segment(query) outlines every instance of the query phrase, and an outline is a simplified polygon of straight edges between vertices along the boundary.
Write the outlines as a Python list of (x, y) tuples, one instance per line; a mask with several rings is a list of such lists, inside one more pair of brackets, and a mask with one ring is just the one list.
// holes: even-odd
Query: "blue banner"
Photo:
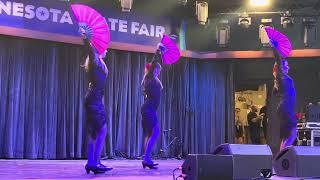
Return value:
[(110, 31), (111, 39), (112, 41), (138, 44), (149, 45), (155, 45), (160, 42), (162, 34), (171, 34), (171, 30), (169, 20), (161, 19), (155, 19), (157, 20), (146, 18), (147, 17), (142, 17), (133, 13), (125, 13), (108, 11), (104, 10), (99, 10), (107, 19)]
[[(78, 26), (70, 9), (70, 3), (58, 1), (46, 0), (11, 0), (13, 1), (0, 0), (0, 34), (4, 34), (41, 39), (71, 43), (81, 43), (78, 32)], [(152, 19), (144, 17), (131, 13), (113, 12), (103, 7), (98, 8), (96, 8), (102, 15), (106, 17), (110, 30), (111, 40), (113, 42), (120, 42), (132, 44), (146, 45), (155, 46), (161, 39), (161, 33), (171, 34), (170, 20), (166, 19)], [(78, 42), (74, 39), (79, 39)]]
[(63, 2), (44, 0), (46, 1), (28, 0), (18, 0), (10, 1), (0, 0), (0, 25), (31, 30), (36, 31), (61, 34), (66, 35), (78, 36), (78, 32), (77, 27), (74, 20), (68, 4)]

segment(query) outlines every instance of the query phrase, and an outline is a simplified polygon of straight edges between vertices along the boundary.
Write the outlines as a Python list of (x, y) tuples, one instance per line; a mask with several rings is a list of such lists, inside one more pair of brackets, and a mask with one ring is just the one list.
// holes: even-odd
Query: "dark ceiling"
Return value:
[[(320, 15), (319, 11), (320, 9), (320, 0), (271, 0), (272, 5), (267, 8), (261, 9), (248, 6), (248, 0), (203, 0), (209, 3), (209, 17), (213, 17), (215, 15), (219, 13), (242, 12), (247, 11), (245, 12), (258, 11), (264, 12), (277, 11), (283, 11), (288, 10), (298, 15), (305, 16), (316, 16)], [(178, 3), (183, 0), (133, 0), (133, 5), (132, 12), (136, 12), (140, 13), (153, 15), (158, 16), (170, 16), (189, 17), (193, 17), (195, 13), (195, 4), (196, 0), (187, 0), (187, 3), (184, 5)], [(71, 0), (71, 2), (85, 2), (94, 5), (104, 6), (115, 9), (120, 9), (120, 2), (117, 0)]]

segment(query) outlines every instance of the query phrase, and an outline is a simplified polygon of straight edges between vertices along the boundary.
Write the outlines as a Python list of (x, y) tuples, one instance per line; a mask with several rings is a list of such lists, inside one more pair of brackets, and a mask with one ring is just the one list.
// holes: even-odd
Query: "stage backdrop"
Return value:
[[(0, 145), (0, 158), (42, 158), (46, 159), (85, 158), (86, 149), (85, 124), (85, 114), (83, 104), (83, 99), (88, 83), (84, 71), (80, 66), (83, 61), (82, 47), (50, 42), (14, 38), (1, 36), (0, 41)], [(182, 58), (179, 63), (170, 67), (164, 67), (160, 77), (165, 88), (162, 92), (161, 103), (158, 114), (162, 130), (169, 129), (182, 139), (183, 153), (210, 153), (210, 148), (225, 142), (232, 142), (233, 138), (232, 131), (233, 115), (233, 92), (232, 67), (222, 62), (197, 61), (193, 59), (186, 60)], [(108, 115), (108, 133), (104, 155), (113, 156), (116, 149), (134, 157), (142, 155), (143, 134), (141, 124), (140, 108), (143, 102), (142, 90), (140, 85), (143, 75), (145, 63), (151, 58), (153, 54), (136, 53), (117, 51), (109, 51), (107, 63), (109, 72), (104, 101)], [(160, 135), (160, 139), (154, 151), (155, 155), (166, 143), (164, 137)]]

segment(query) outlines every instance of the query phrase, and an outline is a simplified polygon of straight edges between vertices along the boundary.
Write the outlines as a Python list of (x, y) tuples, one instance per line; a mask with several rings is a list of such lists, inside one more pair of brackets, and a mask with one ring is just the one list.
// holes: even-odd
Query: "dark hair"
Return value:
[(151, 64), (150, 68), (145, 78), (149, 80), (152, 79), (154, 79), (154, 71), (156, 67), (161, 68), (161, 66), (158, 62), (154, 61), (151, 63)]
[(90, 67), (91, 67), (90, 63), (89, 54), (86, 58), (85, 63), (80, 66), (84, 68), (86, 72), (89, 72)]
[[(279, 66), (277, 62), (275, 62), (273, 68), (273, 75), (277, 75), (277, 69)], [(288, 63), (289, 62), (285, 59), (282, 59), (281, 62), (282, 68), (284, 66), (287, 61), (287, 65)], [(282, 71), (281, 69), (280, 71)]]

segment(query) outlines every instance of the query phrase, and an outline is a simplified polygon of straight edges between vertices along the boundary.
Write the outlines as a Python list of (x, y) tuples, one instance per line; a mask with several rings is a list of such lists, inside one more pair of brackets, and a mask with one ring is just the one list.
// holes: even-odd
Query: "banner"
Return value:
[[(66, 2), (47, 0), (14, 0), (8, 1), (4, 0), (0, 0), (0, 34), (48, 40), (62, 42), (78, 44), (82, 43), (81, 38), (79, 37), (77, 24), (70, 9), (70, 3)], [(110, 29), (111, 41), (142, 45), (153, 46), (160, 42), (162, 33), (171, 34), (171, 22), (167, 19), (153, 19), (144, 17), (131, 13), (123, 13), (119, 11), (115, 12), (103, 7), (94, 8), (106, 17)]]
[(109, 26), (111, 38), (112, 41), (129, 43), (147, 45), (155, 45), (161, 41), (162, 34), (171, 34), (170, 21), (163, 19), (151, 19), (144, 17), (139, 16), (133, 13), (124, 13), (118, 12), (116, 13), (109, 11), (98, 10), (107, 18), (107, 22)]

